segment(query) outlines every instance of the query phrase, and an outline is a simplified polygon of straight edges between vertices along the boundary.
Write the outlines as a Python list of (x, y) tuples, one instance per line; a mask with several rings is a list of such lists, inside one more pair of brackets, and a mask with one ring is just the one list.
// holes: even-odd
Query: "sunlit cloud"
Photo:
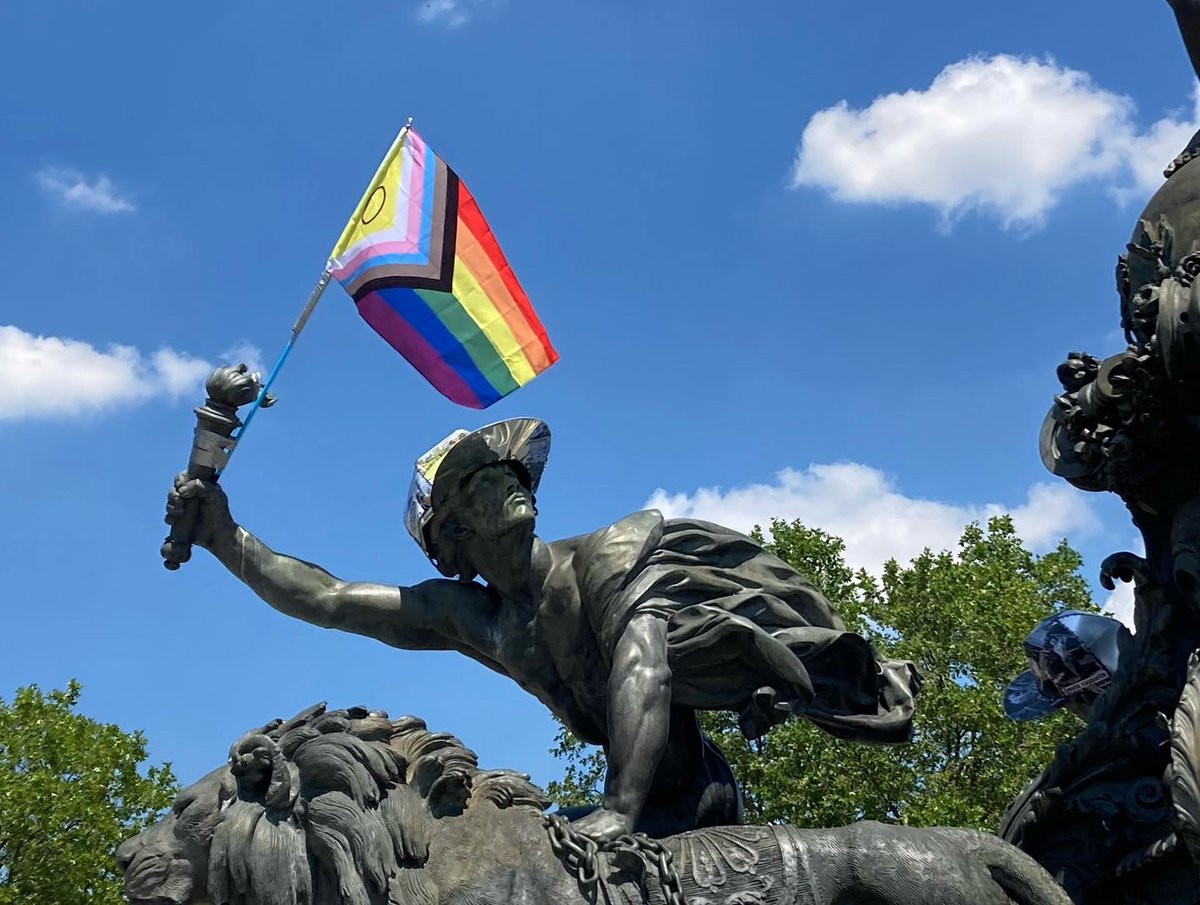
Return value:
[(944, 68), (926, 89), (885, 94), (859, 110), (844, 101), (814, 114), (804, 129), (792, 174), (792, 187), (818, 187), (842, 202), (889, 204), (914, 203), (936, 208), (947, 222), (972, 209), (998, 219), (1005, 226), (1037, 226), (1057, 204), (1066, 190), (1089, 179), (1102, 185), (1119, 200), (1145, 197), (1163, 183), (1162, 172), (1199, 127), (1198, 94), (1189, 106), (1141, 130), (1135, 125), (1133, 101), (1098, 86), (1087, 73), (1059, 66), (1055, 61), (1001, 56), (967, 58)]
[(67, 168), (46, 167), (35, 173), (35, 180), (41, 189), (67, 207), (104, 214), (130, 213), (136, 210), (132, 201), (118, 192), (108, 177), (102, 174), (90, 181), (80, 172)]
[[(139, 404), (155, 399), (176, 399), (183, 396), (193, 397), (202, 392), (204, 380), (215, 365), (209, 360), (165, 347), (146, 354), (129, 345), (112, 344), (102, 349), (76, 339), (33, 335), (11, 325), (0, 325), (0, 421), (33, 420), (64, 420), (93, 414), (123, 405)], [(222, 363), (236, 363), (248, 357), (255, 361), (262, 357), (254, 347), (244, 346), (220, 356)]]

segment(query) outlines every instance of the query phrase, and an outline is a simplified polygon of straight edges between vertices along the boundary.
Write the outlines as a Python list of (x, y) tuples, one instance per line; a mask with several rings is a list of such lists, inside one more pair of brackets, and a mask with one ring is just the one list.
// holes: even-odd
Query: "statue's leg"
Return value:
[(741, 823), (742, 811), (741, 797), (731, 768), (718, 748), (703, 735), (695, 712), (691, 708), (672, 706), (667, 745), (636, 829), (658, 838), (701, 827)]
[(704, 738), (705, 754), (705, 787), (697, 812), (697, 825), (701, 827), (712, 826), (737, 825), (743, 822), (744, 812), (742, 795), (731, 766), (717, 745), (708, 738)]

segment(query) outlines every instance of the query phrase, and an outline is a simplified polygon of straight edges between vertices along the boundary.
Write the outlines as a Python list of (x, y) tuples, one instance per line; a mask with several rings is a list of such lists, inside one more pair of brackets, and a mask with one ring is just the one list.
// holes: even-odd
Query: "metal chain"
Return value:
[(569, 820), (558, 814), (542, 815), (552, 849), (574, 873), (581, 889), (591, 902), (596, 902), (598, 895), (602, 895), (606, 903), (613, 902), (609, 886), (603, 875), (608, 854), (632, 853), (657, 874), (666, 905), (687, 905), (671, 851), (660, 841), (640, 833), (623, 835), (612, 841), (601, 844), (573, 828)]

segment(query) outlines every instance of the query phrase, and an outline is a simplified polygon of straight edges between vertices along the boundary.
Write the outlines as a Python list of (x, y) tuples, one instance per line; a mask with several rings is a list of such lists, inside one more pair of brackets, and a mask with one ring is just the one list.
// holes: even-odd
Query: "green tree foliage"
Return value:
[(117, 905), (122, 902), (120, 878), (113, 859), (117, 845), (155, 820), (174, 797), (175, 782), (169, 765), (138, 770), (147, 755), (145, 738), (139, 733), (126, 733), (115, 725), (99, 723), (74, 711), (82, 688), (73, 680), (66, 690), (44, 693), (35, 686), (18, 689), (11, 703), (0, 699), (0, 905)]
[(579, 806), (598, 803), (601, 799), (605, 765), (602, 749), (584, 744), (559, 722), (555, 745), (549, 752), (564, 763), (565, 769), (563, 779), (549, 782), (546, 791), (551, 800), (561, 807)]
[[(1006, 806), (1051, 759), (1057, 746), (1076, 734), (1082, 725), (1065, 711), (1035, 723), (1016, 724), (1005, 717), (1001, 697), (1006, 684), (1025, 667), (1022, 639), (1039, 620), (1063, 609), (1097, 610), (1080, 570), (1082, 557), (1065, 543), (1040, 557), (1025, 549), (1007, 516), (965, 528), (956, 552), (925, 552), (906, 566), (889, 561), (879, 579), (846, 567), (842, 540), (797, 522), (773, 521), (769, 549), (808, 576), (829, 597), (850, 628), (863, 634), (891, 657), (915, 661), (924, 678), (911, 745), (879, 746), (838, 741), (802, 719), (790, 721), (750, 744), (737, 731), (732, 714), (703, 714), (705, 728), (726, 752), (745, 790), (749, 821), (831, 827), (867, 818), (920, 826), (952, 825), (994, 830)], [(599, 752), (582, 745), (564, 730), (553, 753), (566, 760), (566, 776), (551, 786), (551, 795), (567, 804), (594, 801), (602, 783), (603, 759)]]

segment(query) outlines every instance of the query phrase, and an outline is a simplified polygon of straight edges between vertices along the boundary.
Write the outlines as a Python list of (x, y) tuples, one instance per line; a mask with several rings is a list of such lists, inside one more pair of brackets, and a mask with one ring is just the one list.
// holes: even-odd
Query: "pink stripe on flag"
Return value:
[(399, 352), (440, 392), (455, 403), (477, 409), (483, 408), (478, 397), (455, 371), (443, 360), (432, 346), (391, 306), (375, 292), (370, 292), (357, 302), (358, 311), (367, 323), (394, 348)]
[(405, 233), (406, 239), (416, 242), (421, 240), (421, 225), (424, 196), (425, 172), (427, 152), (426, 145), (416, 132), (410, 129), (408, 139), (407, 155), (411, 164), (409, 170), (408, 196), (406, 200), (408, 204), (408, 214), (407, 229)]
[(420, 251), (415, 240), (407, 239), (403, 241), (383, 241), (370, 244), (342, 266), (334, 268), (330, 271), (339, 279), (343, 276), (354, 272), (362, 263), (375, 256), (389, 254), (414, 254)]

